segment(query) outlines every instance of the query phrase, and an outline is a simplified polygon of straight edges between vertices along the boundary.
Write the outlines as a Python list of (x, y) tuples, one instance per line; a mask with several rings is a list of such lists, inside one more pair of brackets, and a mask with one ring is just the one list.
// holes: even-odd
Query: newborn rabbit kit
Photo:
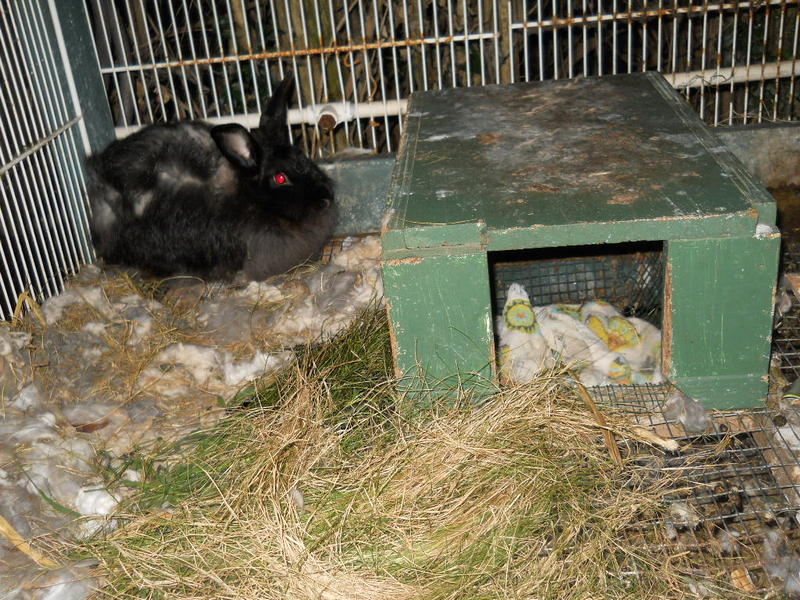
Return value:
[(287, 104), (294, 84), (290, 74), (277, 86), (262, 115), (258, 127), (250, 131), (238, 124), (213, 126), (197, 121), (151, 125), (111, 145), (88, 160), (91, 233), (98, 255), (108, 263), (137, 268), (157, 276), (190, 275), (211, 279), (231, 279), (237, 272), (254, 281), (283, 272), (318, 255), (334, 231), (337, 213), (332, 182), (302, 151), (291, 144), (287, 124)]

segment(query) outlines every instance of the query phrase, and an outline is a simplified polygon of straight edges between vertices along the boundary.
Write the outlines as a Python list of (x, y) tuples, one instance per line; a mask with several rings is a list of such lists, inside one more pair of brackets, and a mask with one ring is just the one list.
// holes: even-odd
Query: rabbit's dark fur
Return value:
[(102, 152), (88, 159), (89, 196), (92, 209), (91, 232), (98, 254), (108, 262), (140, 268), (158, 275), (190, 274), (216, 279), (230, 278), (240, 270), (250, 279), (260, 279), (286, 270), (316, 255), (330, 238), (335, 224), (336, 212), (332, 182), (308, 157), (290, 144), (286, 124), (286, 105), (292, 82), (288, 76), (276, 89), (256, 129), (249, 131), (238, 125), (213, 126), (197, 121), (149, 126), (122, 140), (115, 141)]

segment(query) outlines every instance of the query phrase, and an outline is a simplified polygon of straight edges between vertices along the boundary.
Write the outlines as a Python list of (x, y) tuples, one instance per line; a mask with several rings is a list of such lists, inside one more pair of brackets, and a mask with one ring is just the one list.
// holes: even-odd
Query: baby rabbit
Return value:
[(105, 150), (87, 159), (89, 178), (88, 191), (92, 211), (91, 232), (97, 254), (108, 262), (140, 268), (156, 275), (190, 274), (212, 279), (228, 279), (241, 270), (249, 279), (261, 279), (284, 271), (315, 256), (331, 236), (337, 216), (332, 181), (288, 139), (286, 106), (293, 85), (290, 73), (275, 89), (256, 129), (250, 130), (236, 124), (213, 127), (198, 120), (149, 126), (124, 139), (112, 142)]

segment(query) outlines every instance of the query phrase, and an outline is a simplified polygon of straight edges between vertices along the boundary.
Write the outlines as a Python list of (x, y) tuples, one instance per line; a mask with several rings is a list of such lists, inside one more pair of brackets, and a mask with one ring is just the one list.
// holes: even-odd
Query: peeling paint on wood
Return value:
[[(383, 233), (386, 296), (392, 300), (399, 368), (406, 373), (419, 367), (436, 377), (494, 370), (487, 255), (495, 251), (663, 240), (668, 257), (663, 348), (664, 368), (686, 392), (714, 408), (754, 405), (764, 393), (772, 307), (770, 292), (777, 269), (777, 236), (756, 237), (756, 225), (775, 225), (775, 202), (658, 74), (645, 73), (607, 77), (427, 91), (412, 96), (402, 148), (395, 163), (389, 194), (393, 214)], [(445, 315), (435, 307), (447, 304)]]

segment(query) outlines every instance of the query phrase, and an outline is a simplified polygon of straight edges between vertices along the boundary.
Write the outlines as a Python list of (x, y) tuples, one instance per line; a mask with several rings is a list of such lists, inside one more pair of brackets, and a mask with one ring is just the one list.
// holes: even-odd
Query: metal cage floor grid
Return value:
[(599, 406), (630, 414), (641, 424), (659, 435), (679, 442), (682, 450), (676, 455), (658, 454), (631, 443), (626, 449), (657, 479), (668, 471), (674, 477), (666, 497), (665, 516), (659, 524), (642, 524), (642, 543), (659, 545), (668, 556), (682, 554), (683, 566), (703, 563), (707, 567), (711, 557), (717, 573), (698, 573), (698, 577), (713, 576), (734, 588), (750, 594), (789, 592), (794, 584), (793, 576), (786, 576), (786, 583), (773, 577), (779, 567), (766, 547), (780, 540), (786, 553), (783, 565), (800, 566), (800, 562), (793, 549), (800, 548), (800, 528), (797, 521), (800, 508), (800, 439), (778, 418), (774, 420), (766, 409), (712, 413), (713, 431), (697, 435), (688, 434), (680, 424), (668, 421), (661, 410), (672, 386), (619, 386), (591, 388), (590, 392)]

